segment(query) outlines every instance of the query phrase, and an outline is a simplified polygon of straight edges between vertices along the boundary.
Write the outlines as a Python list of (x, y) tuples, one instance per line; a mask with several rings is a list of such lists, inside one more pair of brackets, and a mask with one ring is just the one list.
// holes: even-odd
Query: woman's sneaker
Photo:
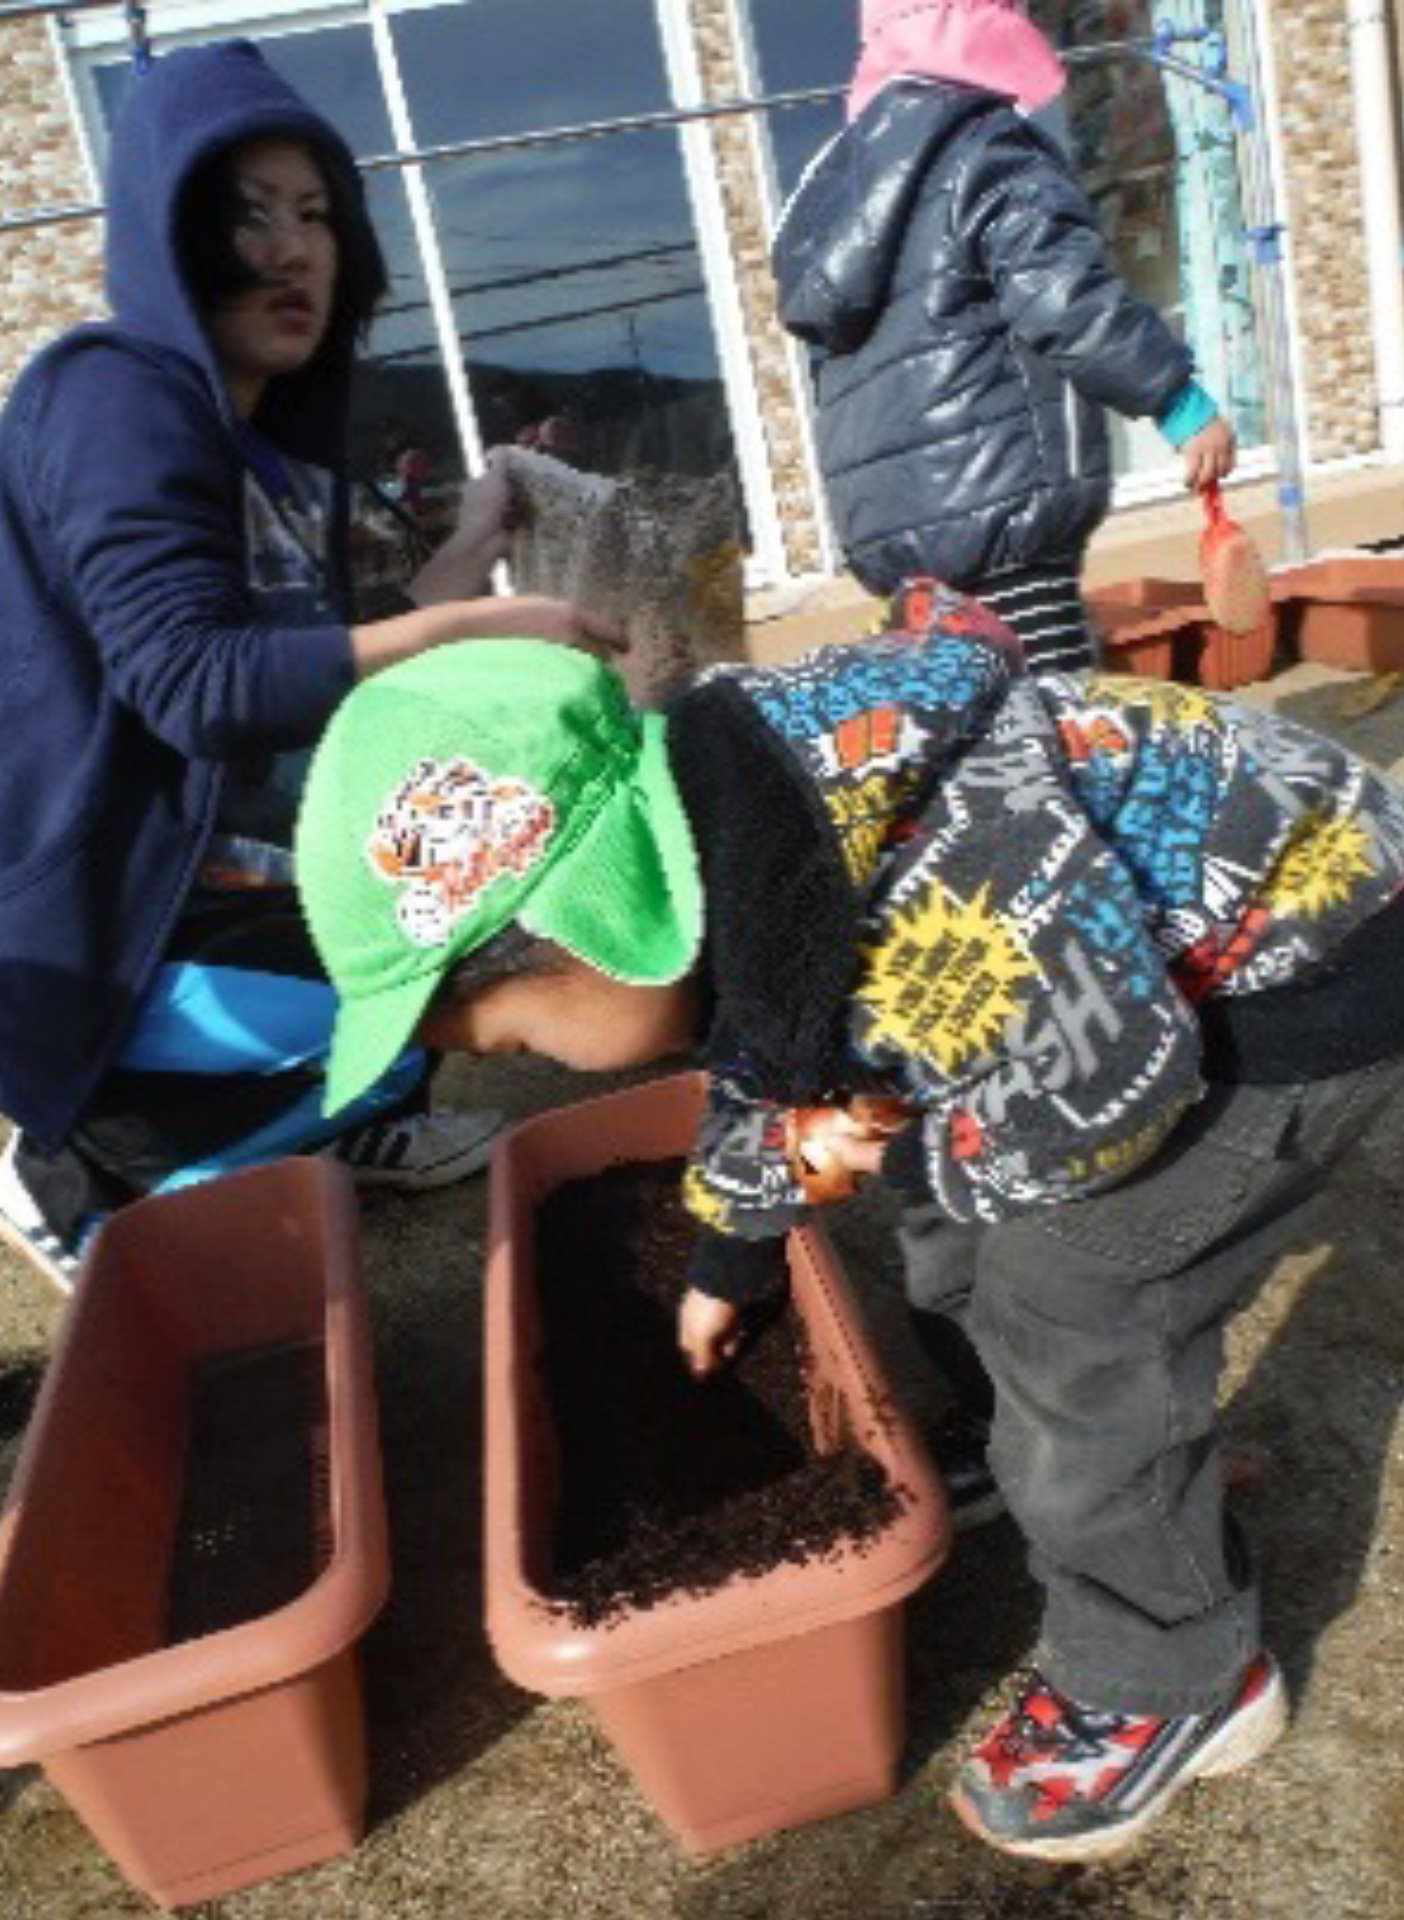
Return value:
[(37, 1268), (62, 1294), (71, 1294), (81, 1267), (81, 1255), (69, 1249), (48, 1225), (21, 1174), (16, 1160), (20, 1134), (17, 1128), (11, 1132), (0, 1155), (0, 1238)]
[(420, 1191), (450, 1185), (482, 1169), (490, 1157), (493, 1143), (504, 1123), (504, 1115), (494, 1110), (459, 1111), (437, 1110), (369, 1123), (337, 1139), (326, 1151), (348, 1166), (357, 1185), (403, 1191)]
[(1065, 1863), (1100, 1860), (1128, 1849), (1181, 1788), (1197, 1777), (1230, 1773), (1258, 1759), (1284, 1731), (1289, 1716), (1285, 1688), (1276, 1662), (1264, 1652), (1250, 1664), (1231, 1702), (1214, 1712), (1160, 1718), (1105, 1712), (1070, 1701), (1035, 1673), (1015, 1704), (962, 1766), (950, 1799), (963, 1825), (988, 1844), (1007, 1853)]

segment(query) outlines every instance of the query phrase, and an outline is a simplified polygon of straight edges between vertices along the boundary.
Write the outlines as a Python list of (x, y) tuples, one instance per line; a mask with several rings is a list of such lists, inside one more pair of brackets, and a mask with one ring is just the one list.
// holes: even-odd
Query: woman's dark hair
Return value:
[(340, 152), (292, 132), (284, 136), (273, 133), (217, 150), (194, 168), (181, 193), (176, 220), (176, 250), (193, 301), (204, 312), (257, 285), (260, 277), (239, 257), (234, 242), (244, 206), (237, 186), (235, 161), (242, 148), (261, 138), (285, 138), (308, 151), (322, 178), (328, 195), (329, 223), (338, 245), (337, 274), (329, 335), (361, 334), (389, 285), (382, 252), (365, 208), (359, 175)]

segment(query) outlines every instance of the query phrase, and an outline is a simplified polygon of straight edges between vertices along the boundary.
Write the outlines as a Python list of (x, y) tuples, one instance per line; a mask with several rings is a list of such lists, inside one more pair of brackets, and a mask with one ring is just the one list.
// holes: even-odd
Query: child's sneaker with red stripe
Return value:
[(964, 1764), (950, 1796), (956, 1814), (973, 1833), (1001, 1851), (1058, 1862), (1095, 1861), (1128, 1849), (1181, 1788), (1197, 1777), (1233, 1772), (1259, 1758), (1284, 1730), (1288, 1716), (1286, 1693), (1277, 1664), (1264, 1652), (1250, 1664), (1231, 1702), (1212, 1712), (1163, 1717), (1106, 1712), (1071, 1701), (1035, 1673), (1016, 1702)]

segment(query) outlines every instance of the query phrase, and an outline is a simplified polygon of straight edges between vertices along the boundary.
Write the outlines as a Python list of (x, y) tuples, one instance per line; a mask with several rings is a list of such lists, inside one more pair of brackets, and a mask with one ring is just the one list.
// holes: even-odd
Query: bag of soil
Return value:
[(746, 658), (741, 527), (735, 486), (728, 472), (704, 480), (649, 471), (618, 478), (577, 470), (549, 455), (514, 447), (500, 453), (512, 493), (512, 529), (508, 559), (516, 592), (554, 594), (618, 625), (630, 644), (618, 664), (634, 701), (644, 707), (660, 707), (680, 679), (710, 662)]

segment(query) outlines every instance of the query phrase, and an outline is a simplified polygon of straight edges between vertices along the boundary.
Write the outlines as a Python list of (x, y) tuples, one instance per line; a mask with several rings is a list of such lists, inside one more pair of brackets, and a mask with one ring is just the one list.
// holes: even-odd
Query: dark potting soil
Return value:
[(325, 1568), (330, 1552), (324, 1346), (319, 1342), (296, 1342), (223, 1356), (195, 1368), (190, 1382), (184, 1478), (169, 1592), (166, 1641), (173, 1644), (253, 1620), (297, 1598)]
[(676, 1344), (676, 1314), (695, 1228), (680, 1199), (681, 1160), (622, 1164), (601, 1174), (564, 1184), (545, 1199), (538, 1217), (537, 1274), (544, 1325), (546, 1374), (560, 1456), (561, 1484), (549, 1591), (581, 1625), (593, 1625), (625, 1607), (643, 1608), (675, 1592), (706, 1593), (738, 1574), (758, 1574), (833, 1552), (841, 1541), (872, 1539), (900, 1510), (902, 1501), (877, 1462), (850, 1442), (822, 1456), (811, 1439), (799, 1318), (783, 1307), (752, 1327), (737, 1359), (720, 1374), (699, 1381), (688, 1373)]

